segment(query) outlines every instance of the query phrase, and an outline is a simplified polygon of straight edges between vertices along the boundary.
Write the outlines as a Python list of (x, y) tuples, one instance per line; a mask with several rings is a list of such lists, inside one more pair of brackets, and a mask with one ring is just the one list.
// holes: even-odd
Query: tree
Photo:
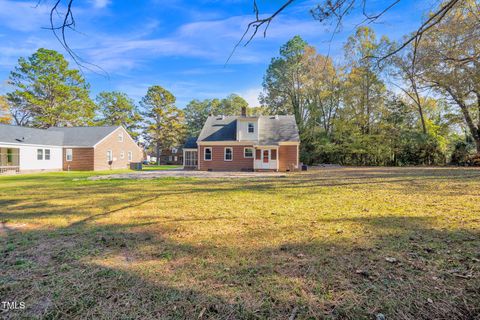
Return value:
[(478, 4), (473, 0), (465, 0), (451, 11), (441, 22), (424, 34), (417, 54), (417, 58), (420, 77), (424, 83), (451, 100), (459, 109), (476, 145), (477, 154), (480, 155), (480, 44), (480, 21), (478, 17)]
[(397, 85), (411, 100), (414, 103), (419, 114), (423, 134), (427, 134), (427, 130), (426, 121), (424, 113), (424, 107), (422, 104), (422, 100), (420, 92), (416, 60), (416, 52), (418, 48), (418, 42), (414, 42), (408, 46), (403, 54), (399, 54), (392, 59), (395, 67), (393, 75), (399, 77), (403, 83), (404, 86)]
[[(236, 94), (231, 94), (223, 99), (206, 99), (202, 101), (195, 99), (188, 103), (184, 110), (185, 114), (185, 119), (189, 136), (198, 136), (205, 122), (209, 115), (225, 115), (229, 116), (234, 115), (240, 115), (242, 107), (248, 107), (248, 103), (243, 98)], [(247, 111), (252, 112), (248, 108)]]
[(349, 66), (350, 71), (347, 76), (345, 87), (345, 97), (344, 99), (345, 107), (350, 109), (349, 113), (355, 116), (358, 127), (359, 125), (363, 134), (371, 134), (371, 126), (379, 117), (385, 96), (386, 89), (384, 84), (379, 77), (381, 69), (366, 57), (377, 55), (377, 53), (387, 46), (388, 40), (384, 38), (377, 42), (375, 32), (370, 27), (359, 27), (355, 35), (350, 37), (345, 45), (345, 53)]
[(61, 54), (55, 51), (42, 48), (26, 59), (21, 57), (18, 61), (18, 66), (10, 73), (9, 82), (16, 90), (7, 94), (7, 99), (13, 106), (13, 115), (17, 124), (25, 124), (43, 128), (55, 126), (75, 126), (92, 124), (95, 113), (95, 105), (89, 97), (89, 86), (78, 70), (70, 69), (68, 63)]
[(145, 134), (145, 140), (156, 149), (157, 164), (160, 164), (160, 156), (162, 149), (167, 149), (177, 146), (183, 141), (185, 134), (184, 115), (182, 111), (175, 106), (176, 99), (172, 93), (160, 86), (156, 85), (149, 88), (146, 95), (142, 98), (141, 105), (143, 108), (143, 114), (146, 123)]
[(246, 100), (236, 94), (230, 94), (230, 95), (220, 101), (220, 104), (213, 110), (215, 114), (228, 115), (237, 115), (241, 114), (241, 111), (243, 107), (247, 108), (248, 104)]
[(293, 114), (300, 131), (303, 132), (308, 116), (308, 102), (303, 89), (303, 79), (302, 75), (306, 74), (306, 66), (303, 62), (303, 56), (308, 45), (300, 36), (295, 36), (280, 48), (280, 57), (273, 58), (267, 69), (263, 82), (263, 88), (264, 92), (260, 98), (263, 105), (267, 105), (273, 113), (280, 114)]
[(102, 125), (113, 125), (117, 126), (122, 125), (136, 141), (138, 137), (137, 129), (140, 128), (140, 123), (142, 118), (135, 105), (132, 99), (131, 99), (124, 93), (116, 91), (110, 92), (102, 92), (97, 95), (96, 100), (100, 115), (98, 123)]
[(12, 117), (10, 113), (10, 108), (7, 100), (6, 97), (2, 96), (0, 96), (0, 123), (6, 124), (10, 124), (12, 120)]

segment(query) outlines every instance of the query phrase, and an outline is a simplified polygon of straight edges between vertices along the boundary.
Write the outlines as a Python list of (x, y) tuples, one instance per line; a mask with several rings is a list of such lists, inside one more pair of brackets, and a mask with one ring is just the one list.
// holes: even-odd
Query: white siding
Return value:
[[(56, 170), (62, 170), (63, 165), (62, 160), (63, 154), (62, 147), (54, 146), (29, 146), (10, 144), (0, 144), (0, 147), (5, 148), (19, 148), (20, 166), (20, 171), (25, 171)], [(37, 160), (37, 149), (50, 149), (50, 160), (45, 160), (45, 153), (43, 150), (43, 160)]]
[[(237, 139), (241, 141), (257, 141), (258, 139), (259, 126), (258, 125), (258, 120), (243, 119), (239, 119), (237, 122)], [(248, 130), (248, 124), (253, 122), (255, 129), (254, 133), (249, 133)]]

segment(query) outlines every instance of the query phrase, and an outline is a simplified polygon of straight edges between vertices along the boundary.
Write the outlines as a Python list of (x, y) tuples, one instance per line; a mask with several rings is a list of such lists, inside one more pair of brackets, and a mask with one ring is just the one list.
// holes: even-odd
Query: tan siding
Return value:
[(290, 145), (286, 146), (280, 146), (279, 149), (279, 156), (278, 154), (279, 162), (279, 171), (288, 171), (286, 170), (292, 171), (297, 169), (298, 167), (298, 146), (296, 145)]
[[(254, 148), (250, 145), (237, 145), (233, 146), (229, 145), (223, 145), (221, 146), (199, 146), (199, 154), (200, 170), (207, 170), (211, 169), (215, 171), (232, 171), (249, 170), (253, 170), (253, 158), (244, 158), (244, 148), (249, 147)], [(224, 147), (233, 147), (233, 161), (224, 161)], [(204, 161), (204, 151), (205, 147), (212, 147), (212, 161)]]
[[(68, 170), (73, 171), (90, 171), (94, 169), (94, 148), (63, 148), (63, 170), (68, 171)], [(72, 149), (72, 155), (73, 153), (72, 161), (66, 161), (66, 149)]]
[[(123, 169), (128, 168), (130, 162), (139, 162), (143, 160), (143, 151), (138, 147), (136, 143), (131, 140), (127, 132), (123, 128), (119, 128), (105, 139), (95, 146), (94, 159), (94, 170)], [(112, 150), (114, 160), (111, 166), (109, 165), (107, 159), (107, 150)], [(123, 142), (118, 141), (118, 135), (122, 129), (124, 137)], [(132, 161), (128, 161), (128, 152), (132, 151)], [(124, 160), (120, 157), (122, 150), (124, 153)]]

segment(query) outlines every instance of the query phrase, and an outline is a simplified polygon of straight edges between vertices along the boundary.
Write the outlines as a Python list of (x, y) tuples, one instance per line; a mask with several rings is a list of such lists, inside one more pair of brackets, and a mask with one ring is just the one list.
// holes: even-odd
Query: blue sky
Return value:
[[(229, 63), (225, 67), (225, 62), (234, 46), (253, 17), (252, 6), (253, 0), (203, 0), (195, 1), (177, 0), (167, 1), (155, 0), (133, 1), (107, 0), (77, 0), (74, 10), (78, 33), (69, 33), (70, 46), (86, 61), (99, 65), (108, 72), (109, 77), (85, 70), (85, 76), (91, 85), (92, 97), (102, 90), (119, 90), (125, 92), (137, 101), (143, 96), (150, 85), (160, 85), (171, 91), (177, 98), (177, 105), (183, 108), (191, 99), (222, 98), (231, 93), (241, 94), (252, 106), (256, 105), (264, 73), (272, 57), (276, 56), (281, 45), (297, 34), (316, 47), (319, 53), (326, 54), (332, 29), (313, 20), (308, 11), (319, 1), (297, 1), (272, 23), (265, 39), (259, 35), (249, 46), (239, 48)], [(19, 56), (28, 56), (41, 47), (53, 49), (65, 53), (50, 31), (41, 29), (49, 24), (48, 17), (51, 1), (45, 0), (37, 7), (35, 1), (14, 1), (0, 0), (0, 94), (9, 90), (6, 81)], [(384, 34), (395, 40), (415, 29), (426, 9), (436, 1), (430, 0), (420, 2), (403, 0), (378, 23), (372, 26), (380, 36)], [(354, 32), (355, 25), (363, 18), (358, 10), (349, 16), (331, 45), (330, 55), (338, 63), (343, 59), (342, 46), (348, 36)], [(270, 13), (281, 4), (280, 0), (264, 1), (258, 0), (262, 13)], [(370, 0), (372, 13), (386, 5), (386, 1)]]

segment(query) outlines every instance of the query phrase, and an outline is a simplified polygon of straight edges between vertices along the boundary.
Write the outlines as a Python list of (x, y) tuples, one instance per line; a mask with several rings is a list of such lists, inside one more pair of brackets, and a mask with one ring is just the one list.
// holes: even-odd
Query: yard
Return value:
[(85, 180), (94, 173), (57, 173), (0, 177), (0, 301), (25, 302), (25, 309), (5, 311), (0, 317), (13, 318), (101, 318), (130, 319), (135, 318), (212, 319), (382, 319), (382, 314), (388, 319), (480, 319), (480, 170), (451, 168), (330, 168), (263, 179), (228, 179), (168, 178), (140, 180)]

